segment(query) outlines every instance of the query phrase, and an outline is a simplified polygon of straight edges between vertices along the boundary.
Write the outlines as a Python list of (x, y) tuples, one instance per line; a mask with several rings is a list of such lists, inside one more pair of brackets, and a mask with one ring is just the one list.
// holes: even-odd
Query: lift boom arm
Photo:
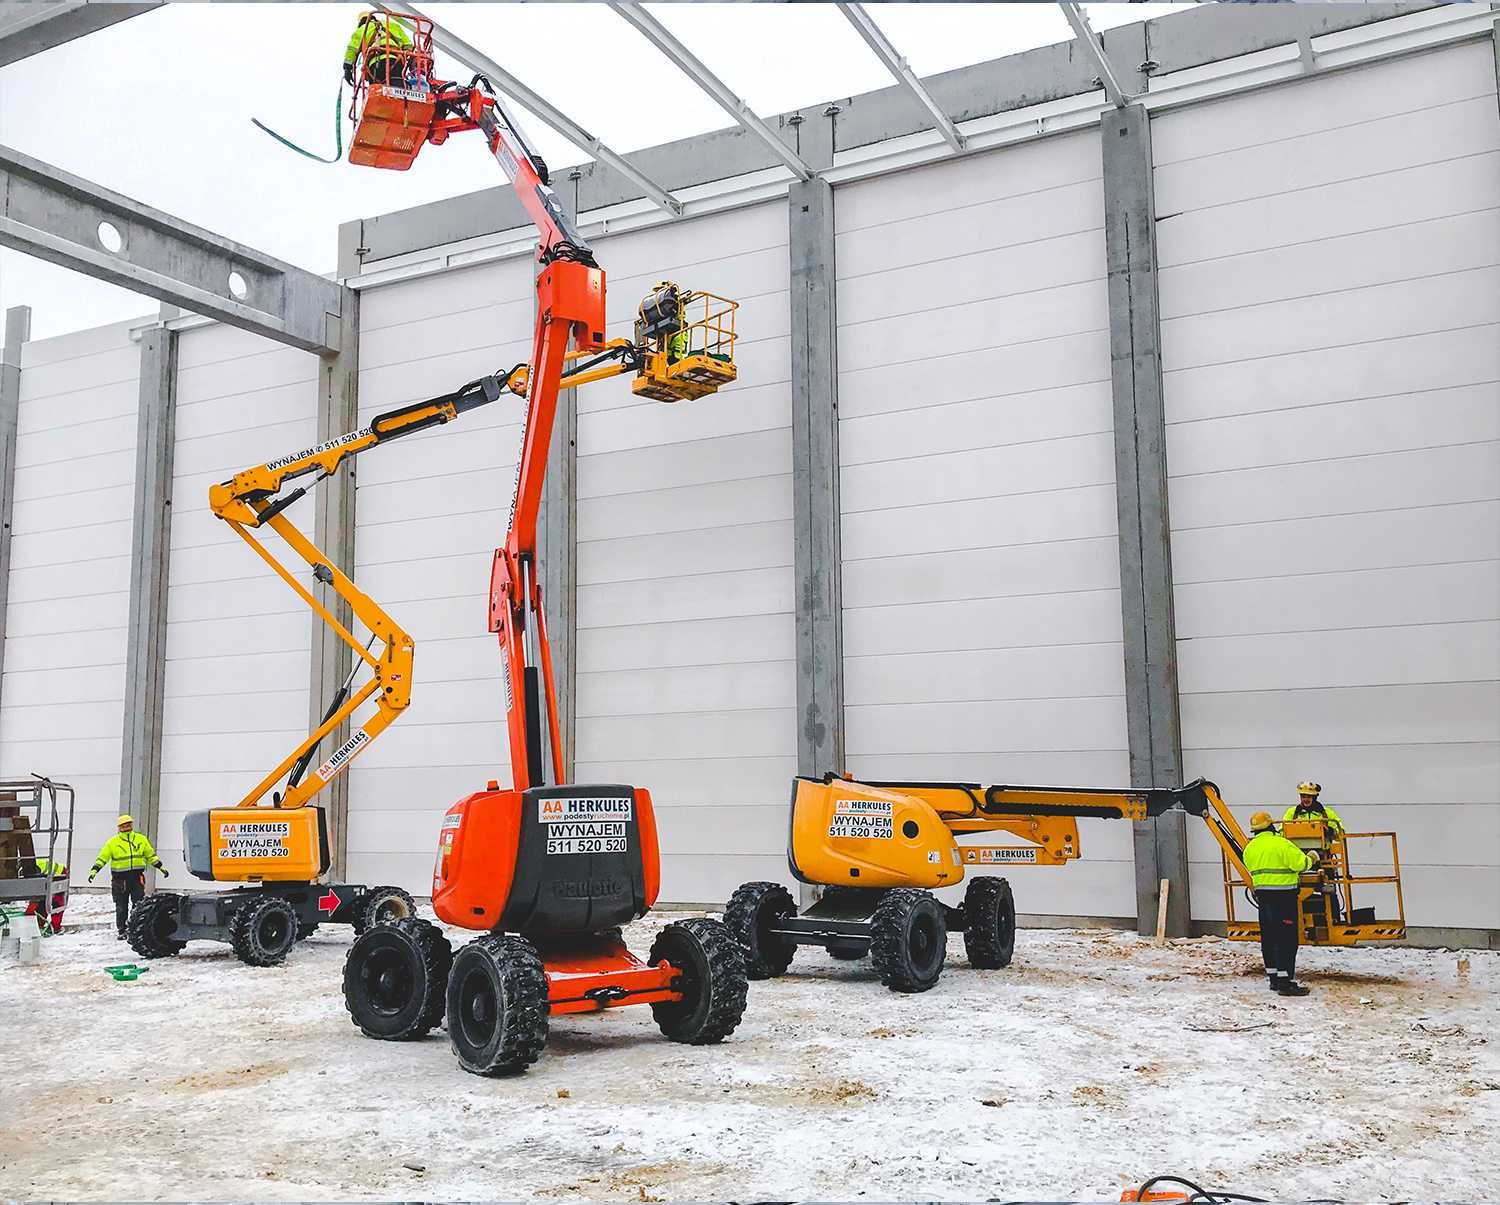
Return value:
[[(489, 610), (489, 629), (500, 636), (505, 680), (506, 710), (513, 784), (517, 790), (563, 780), (563, 757), (550, 649), (537, 571), (536, 528), (563, 370), (571, 353), (605, 351), (605, 275), (545, 178), (545, 169), (500, 101), (475, 81), (460, 100), (447, 102), (450, 109), (467, 107), (467, 111), (434, 126), (430, 140), (441, 142), (451, 130), (478, 128), (538, 231), (537, 311), (522, 440), (506, 536), (493, 561)], [(543, 728), (548, 736), (544, 758)]]
[[(285, 777), (288, 788), (275, 802), (282, 807), (302, 807), (408, 706), (414, 645), (410, 636), (286, 517), (284, 511), (308, 492), (309, 484), (281, 494), (287, 483), (316, 472), (318, 482), (334, 474), (346, 460), (382, 443), (452, 421), (463, 413), (499, 399), (506, 383), (489, 375), (452, 393), (406, 406), (376, 417), (370, 425), (300, 452), (246, 470), (210, 489), (210, 506), (354, 652), (373, 672), (369, 680), (350, 696), (353, 674), (330, 704), (320, 724), (236, 805), (252, 808)], [(268, 525), (312, 568), (313, 575), (349, 604), (356, 619), (371, 631), (370, 645), (362, 645), (328, 608), (253, 533)], [(377, 710), (309, 777), (305, 775), (318, 745), (372, 696)], [(382, 647), (377, 655), (369, 650), (378, 640)]]
[[(701, 397), (733, 379), (734, 304), (708, 294), (683, 294), (666, 281), (644, 300), (634, 342), (605, 340), (605, 277), (587, 243), (549, 185), (546, 167), (486, 78), (477, 74), (467, 86), (436, 78), (432, 21), (414, 11), (378, 5), (388, 18), (398, 17), (410, 30), (409, 46), (382, 45), (375, 79), (365, 55), (352, 106), (357, 123), (348, 158), (357, 165), (406, 171), (425, 143), (441, 144), (458, 131), (479, 130), (538, 232), (537, 306), (531, 358), (525, 380), (526, 412), (506, 534), (492, 561), (488, 628), (500, 636), (513, 787), (518, 791), (563, 780), (563, 757), (551, 659), (537, 569), (537, 522), (557, 405), (566, 365), (584, 356), (592, 357), (573, 369), (577, 384), (636, 368), (635, 394), (670, 402)], [(703, 318), (693, 321), (686, 314), (689, 301), (704, 304)], [(701, 331), (702, 346), (693, 345), (692, 331)]]

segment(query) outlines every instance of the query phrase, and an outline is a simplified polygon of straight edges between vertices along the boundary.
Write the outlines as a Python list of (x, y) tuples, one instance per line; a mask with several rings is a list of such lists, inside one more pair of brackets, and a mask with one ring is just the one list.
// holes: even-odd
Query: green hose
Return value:
[(339, 162), (342, 157), (342, 121), (343, 117), (342, 104), (343, 81), (340, 80), (335, 108), (335, 126), (336, 148), (335, 155), (331, 158), (321, 157), (299, 146), (270, 128), (258, 119), (252, 117), (252, 123), (280, 143), (299, 154), (318, 162), (331, 165)]

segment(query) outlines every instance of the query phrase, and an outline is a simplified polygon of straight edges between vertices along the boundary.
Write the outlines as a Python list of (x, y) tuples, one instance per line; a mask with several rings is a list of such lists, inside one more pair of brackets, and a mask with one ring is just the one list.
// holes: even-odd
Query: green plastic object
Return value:
[(284, 146), (305, 157), (320, 163), (332, 165), (338, 163), (342, 157), (342, 103), (343, 81), (341, 80), (336, 98), (335, 117), (336, 151), (332, 158), (325, 158), (307, 150), (281, 135), (257, 119), (252, 117), (252, 123)]
[(107, 966), (103, 970), (117, 982), (131, 982), (137, 980), (140, 975), (149, 971), (149, 967), (132, 963)]

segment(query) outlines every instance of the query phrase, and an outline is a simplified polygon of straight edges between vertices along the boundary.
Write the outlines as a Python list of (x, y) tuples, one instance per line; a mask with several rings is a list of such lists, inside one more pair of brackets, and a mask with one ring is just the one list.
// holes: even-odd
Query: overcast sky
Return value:
[[(344, 47), (363, 4), (172, 4), (0, 70), (0, 143), (308, 269), (325, 273), (334, 267), (338, 223), (500, 184), (505, 178), (474, 136), (427, 148), (407, 174), (316, 164), (285, 149), (249, 124), (252, 116), (323, 156), (333, 153), (333, 111)], [(489, 55), (614, 149), (627, 151), (730, 125), (725, 113), (603, 4), (434, 4), (424, 10)], [(767, 115), (889, 85), (891, 78), (833, 4), (698, 4), (654, 4), (652, 13), (758, 112)], [(919, 4), (870, 4), (872, 14), (920, 76), (1070, 38), (1071, 32), (1056, 4)], [(22, 255), (0, 250), (0, 306), (30, 305), (35, 339), (156, 312), (157, 303)], [(1169, 4), (1085, 4), (1098, 30), (1179, 8)], [(553, 167), (584, 162), (588, 157), (532, 118), (524, 128)]]

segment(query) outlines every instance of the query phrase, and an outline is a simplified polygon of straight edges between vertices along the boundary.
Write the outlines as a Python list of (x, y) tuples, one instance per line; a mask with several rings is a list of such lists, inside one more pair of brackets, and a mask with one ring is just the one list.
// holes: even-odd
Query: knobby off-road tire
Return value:
[(795, 942), (770, 931), (778, 922), (796, 915), (797, 906), (788, 889), (779, 883), (757, 881), (744, 884), (733, 893), (725, 908), (724, 923), (743, 953), (746, 974), (750, 980), (763, 980), (778, 977), (788, 969), (796, 950)]
[(297, 941), (300, 942), (305, 940), (317, 932), (320, 926), (318, 922), (299, 921), (297, 931)]
[(970, 965), (977, 969), (1001, 969), (1011, 964), (1014, 951), (1016, 924), (1016, 914), (1012, 890), (1006, 878), (978, 877), (970, 880), (966, 890), (963, 905), (965, 920), (964, 943)]
[(245, 903), (235, 913), (229, 925), (231, 945), (238, 958), (247, 965), (266, 967), (282, 963), (297, 941), (297, 916), (292, 904), (281, 896), (266, 894)]
[(548, 985), (541, 958), (531, 944), (521, 937), (493, 935), (479, 938), (461, 947), (453, 956), (446, 997), (450, 1044), (462, 1068), (475, 1074), (490, 1076), (521, 1072), (538, 1059), (547, 1041), (549, 1014)]
[(138, 955), (148, 959), (175, 956), (185, 947), (186, 942), (175, 938), (181, 896), (171, 893), (155, 893), (144, 898), (131, 909), (127, 924), (127, 942)]
[(419, 918), (414, 921), (423, 929), (423, 939), (434, 962), (437, 976), (437, 990), (430, 999), (423, 1016), (424, 1033), (441, 1024), (446, 1011), (446, 991), (453, 960), (453, 953), (451, 944), (438, 925)]
[(447, 976), (452, 960), (448, 941), (429, 922), (416, 918), (403, 918), (390, 923), (378, 925), (356, 939), (347, 954), (343, 976), (344, 999), (353, 1023), (368, 1037), (383, 1040), (409, 1040), (425, 1036), (442, 1019)]
[(696, 918), (669, 924), (656, 936), (647, 959), (653, 964), (664, 960), (681, 972), (673, 985), (684, 997), (679, 1001), (652, 1003), (653, 1016), (663, 1034), (674, 1041), (696, 1045), (719, 1043), (737, 1028), (746, 1007), (748, 984), (744, 954), (738, 941), (725, 925), (712, 919)]
[(359, 895), (354, 902), (354, 918), (353, 929), (356, 937), (362, 935), (376, 925), (416, 916), (416, 906), (413, 897), (403, 889), (393, 886), (376, 886), (368, 889)]
[(873, 936), (871, 947), (872, 962), (883, 983), (894, 992), (913, 993), (927, 991), (935, 985), (940, 977), (946, 954), (946, 924), (942, 907), (930, 893), (918, 889), (898, 888), (887, 891), (877, 907), (872, 920)]

